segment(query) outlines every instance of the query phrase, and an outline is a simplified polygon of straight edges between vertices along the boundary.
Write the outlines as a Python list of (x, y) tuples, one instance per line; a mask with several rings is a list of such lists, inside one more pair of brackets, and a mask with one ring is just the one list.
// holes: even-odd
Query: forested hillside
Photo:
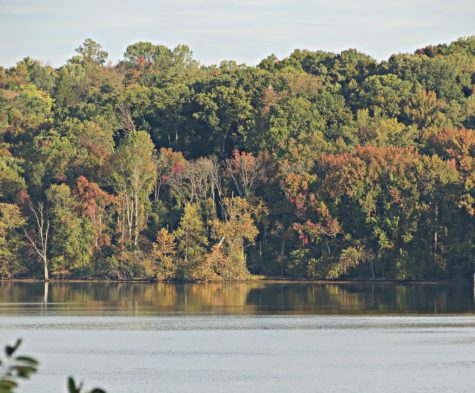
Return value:
[(356, 277), (407, 279), (469, 277), (475, 266), (475, 36), (444, 45), (429, 46), (410, 54), (397, 54), (381, 62), (352, 49), (337, 54), (320, 51), (297, 50), (284, 60), (269, 55), (256, 68), (225, 60), (218, 66), (201, 66), (186, 45), (171, 48), (142, 41), (129, 46), (118, 65), (107, 62), (108, 55), (98, 43), (87, 39), (66, 64), (56, 70), (27, 57), (12, 68), (0, 68), (0, 277), (148, 279), (169, 280), (223, 280), (246, 279), (252, 274), (315, 279)]

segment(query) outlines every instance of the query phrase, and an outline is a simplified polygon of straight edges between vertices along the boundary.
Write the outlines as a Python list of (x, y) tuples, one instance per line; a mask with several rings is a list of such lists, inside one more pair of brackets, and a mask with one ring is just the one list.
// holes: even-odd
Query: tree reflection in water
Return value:
[(189, 314), (224, 314), (235, 315), (258, 314), (339, 314), (343, 315), (374, 314), (407, 314), (474, 313), (473, 288), (466, 283), (432, 284), (356, 283), (301, 283), (267, 282), (181, 284), (161, 283), (54, 282), (48, 283), (2, 282), (0, 286), (0, 313), (5, 314), (34, 312), (41, 313), (92, 315), (130, 315)]

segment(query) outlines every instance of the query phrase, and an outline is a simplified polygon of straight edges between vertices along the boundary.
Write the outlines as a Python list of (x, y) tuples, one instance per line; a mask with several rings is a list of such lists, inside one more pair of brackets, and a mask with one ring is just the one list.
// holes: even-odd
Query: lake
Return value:
[(23, 353), (33, 355), (41, 361), (40, 372), (24, 385), (21, 392), (50, 393), (65, 392), (65, 378), (71, 374), (84, 381), (87, 387), (102, 386), (110, 393), (225, 392), (475, 392), (475, 307), (473, 286), (469, 283), (432, 284), (352, 283), (331, 284), (250, 282), (246, 283), (180, 284), (114, 283), (23, 283), (0, 282), (0, 343), (12, 342), (18, 337), (24, 338)]

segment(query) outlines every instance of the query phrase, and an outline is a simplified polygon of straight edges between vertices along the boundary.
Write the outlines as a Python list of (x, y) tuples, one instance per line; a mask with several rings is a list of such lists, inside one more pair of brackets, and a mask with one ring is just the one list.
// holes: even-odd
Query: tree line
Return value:
[(255, 275), (316, 279), (361, 278), (419, 279), (468, 277), (475, 269), (475, 37), (465, 37), (451, 43), (425, 47), (412, 54), (396, 54), (381, 62), (353, 49), (336, 53), (298, 49), (282, 60), (271, 54), (254, 67), (227, 60), (209, 67), (199, 63), (185, 44), (171, 48), (142, 41), (128, 46), (118, 64), (107, 62), (108, 52), (90, 38), (76, 49), (76, 55), (56, 70), (28, 57), (9, 68), (0, 67), (0, 277), (147, 279), (199, 281), (247, 279)]

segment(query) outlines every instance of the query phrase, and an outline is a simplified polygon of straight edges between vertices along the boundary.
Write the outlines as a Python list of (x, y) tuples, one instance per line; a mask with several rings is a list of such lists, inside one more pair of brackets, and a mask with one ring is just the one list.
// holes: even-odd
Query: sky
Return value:
[(26, 56), (30, 56), (55, 67), (63, 64), (74, 55), (74, 50), (88, 37), (100, 43), (110, 54), (109, 58), (114, 62), (122, 58), (127, 45), (140, 41), (149, 41), (173, 47), (179, 44), (188, 44), (193, 51), (194, 56), (204, 64), (217, 64), (224, 59), (254, 65), (272, 53), (281, 58), (289, 55), (294, 49), (327, 50), (337, 52), (350, 48), (355, 48), (380, 60), (388, 58), (392, 53), (409, 52), (429, 44), (448, 43), (460, 37), (475, 34), (475, 0), (219, 0), (10, 0), (0, 0), (0, 65), (11, 66)]

